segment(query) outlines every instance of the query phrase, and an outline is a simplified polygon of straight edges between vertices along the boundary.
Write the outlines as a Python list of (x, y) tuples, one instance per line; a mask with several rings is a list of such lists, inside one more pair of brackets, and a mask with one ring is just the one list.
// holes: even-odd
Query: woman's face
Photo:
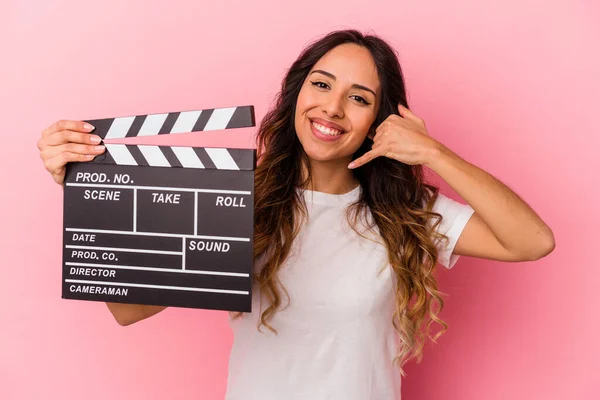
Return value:
[(380, 85), (376, 67), (369, 50), (354, 44), (343, 44), (333, 49), (322, 57), (310, 71), (302, 87), (297, 100), (295, 119), (295, 129), (304, 150), (312, 161), (331, 161), (336, 160), (350, 162), (351, 157), (364, 141), (377, 115), (380, 99)]

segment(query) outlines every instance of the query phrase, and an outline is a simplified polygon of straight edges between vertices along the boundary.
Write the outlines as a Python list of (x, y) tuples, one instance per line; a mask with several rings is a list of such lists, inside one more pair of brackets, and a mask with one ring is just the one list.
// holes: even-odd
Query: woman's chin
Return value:
[(324, 163), (341, 163), (347, 160), (350, 162), (351, 155), (340, 154), (342, 149), (337, 148), (333, 148), (330, 146), (325, 146), (320, 143), (313, 143), (309, 142), (308, 144), (303, 146), (304, 151), (310, 160), (317, 162)]
[(307, 152), (307, 155), (310, 160), (313, 161), (321, 163), (340, 163), (349, 157), (341, 157), (338, 155), (328, 154), (321, 152)]

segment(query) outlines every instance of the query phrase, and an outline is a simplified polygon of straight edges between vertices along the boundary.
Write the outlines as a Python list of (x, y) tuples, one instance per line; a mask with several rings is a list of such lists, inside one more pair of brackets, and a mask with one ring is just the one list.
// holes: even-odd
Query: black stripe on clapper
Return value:
[(180, 112), (172, 112), (174, 113), (169, 113), (158, 133), (159, 135), (164, 134), (169, 134), (173, 127), (180, 114)]
[(226, 127), (226, 129), (249, 127), (255, 126), (254, 106), (241, 106), (237, 107), (232, 116)]
[(90, 133), (98, 136), (104, 139), (106, 136), (111, 126), (115, 119), (116, 118), (106, 118), (106, 119), (84, 120), (96, 128)]
[(196, 148), (194, 147), (193, 149), (206, 169), (216, 169), (216, 166), (203, 148)]
[(227, 149), (229, 153), (235, 162), (241, 170), (255, 170), (255, 151), (252, 149)]
[(137, 146), (138, 145), (126, 145), (127, 150), (130, 152), (137, 164), (137, 165), (142, 166), (148, 166), (149, 164)]
[(182, 166), (179, 160), (176, 156), (171, 147), (167, 146), (160, 146), (158, 147), (167, 160), (171, 166), (172, 167), (182, 167)]
[(215, 109), (208, 109), (202, 111), (192, 130), (192, 132), (199, 131), (203, 131), (214, 110)]
[(125, 137), (136, 137), (138, 134), (146, 118), (146, 115), (140, 115), (135, 117), (133, 122), (130, 127)]

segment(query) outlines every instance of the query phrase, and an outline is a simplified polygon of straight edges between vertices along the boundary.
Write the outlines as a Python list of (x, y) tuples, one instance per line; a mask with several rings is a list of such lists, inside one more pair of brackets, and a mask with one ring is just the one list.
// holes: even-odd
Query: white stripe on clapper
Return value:
[(139, 150), (148, 162), (149, 166), (167, 167), (171, 166), (161, 151), (157, 146), (143, 145), (138, 145)]
[(207, 123), (203, 131), (216, 130), (221, 130), (225, 129), (230, 120), (234, 113), (237, 107), (231, 107), (229, 108), (225, 108), (215, 109), (212, 114)]
[(105, 139), (121, 138), (125, 137), (135, 118), (135, 116), (131, 116), (127, 117), (123, 117), (115, 118), (112, 123), (105, 137)]
[(221, 148), (205, 148), (205, 150), (217, 168), (217, 169), (228, 170), (238, 170), (240, 169), (231, 156), (227, 149)]
[(121, 144), (105, 144), (107, 150), (110, 154), (114, 160), (116, 164), (121, 165), (138, 165), (137, 163), (125, 145)]
[(191, 132), (193, 128), (201, 114), (202, 110), (192, 111), (181, 112), (173, 127), (169, 133), (182, 133)]
[(186, 168), (205, 168), (205, 167), (193, 149), (189, 147), (181, 147), (175, 146), (171, 148), (179, 160), (182, 166)]
[(150, 136), (157, 135), (160, 129), (163, 125), (169, 113), (165, 113), (163, 114), (151, 114), (147, 116), (137, 136)]

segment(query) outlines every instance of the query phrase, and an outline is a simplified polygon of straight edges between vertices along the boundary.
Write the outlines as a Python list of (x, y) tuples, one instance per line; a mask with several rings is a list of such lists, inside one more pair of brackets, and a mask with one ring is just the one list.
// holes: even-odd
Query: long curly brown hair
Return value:
[[(306, 188), (311, 178), (309, 161), (296, 135), (294, 121), (297, 97), (308, 74), (317, 61), (329, 51), (341, 44), (354, 43), (369, 50), (375, 62), (381, 86), (381, 104), (376, 118), (372, 126), (373, 130), (391, 114), (398, 114), (397, 103), (408, 107), (403, 75), (395, 52), (385, 41), (374, 35), (365, 35), (355, 30), (344, 30), (331, 33), (306, 47), (285, 75), (274, 106), (262, 120), (257, 135), (258, 161), (255, 176), (254, 258), (263, 260), (262, 268), (253, 274), (262, 294), (270, 304), (261, 314), (258, 329), (263, 325), (277, 334), (269, 322), (282, 305), (281, 292), (288, 294), (278, 278), (278, 272), (290, 252), (291, 246), (301, 227), (301, 218), (306, 215), (306, 206), (300, 189)], [(401, 346), (394, 362), (402, 366), (408, 359), (415, 358), (420, 362), (424, 343), (427, 337), (435, 341), (448, 327), (438, 316), (444, 304), (434, 276), (438, 255), (434, 240), (448, 239), (435, 231), (441, 220), (441, 215), (431, 211), (438, 194), (438, 188), (424, 182), (422, 165), (411, 166), (385, 157), (379, 157), (353, 171), (362, 188), (360, 198), (348, 208), (349, 222), (357, 233), (356, 224), (360, 215), (369, 211), (388, 252), (388, 259), (396, 280), (396, 309), (390, 320), (399, 335)], [(368, 137), (353, 157), (361, 156), (370, 149), (372, 142)], [(440, 324), (442, 328), (433, 338), (430, 331), (433, 322)]]

